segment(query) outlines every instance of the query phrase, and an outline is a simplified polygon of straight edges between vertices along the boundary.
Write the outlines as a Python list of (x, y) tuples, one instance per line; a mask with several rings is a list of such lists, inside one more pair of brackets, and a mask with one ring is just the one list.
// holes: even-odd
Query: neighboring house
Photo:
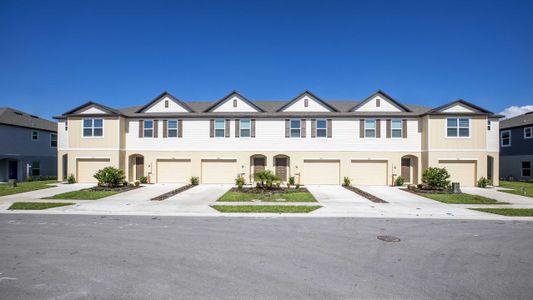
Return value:
[(56, 176), (57, 172), (57, 124), (53, 122), (10, 108), (0, 108), (0, 181), (6, 181), (9, 179), (25, 180), (29, 177)]
[(473, 186), (480, 177), (488, 177), (498, 183), (498, 115), (462, 100), (455, 101), (436, 108), (402, 104), (380, 90), (363, 101), (326, 101), (307, 91), (288, 101), (250, 101), (235, 91), (215, 102), (183, 102), (166, 92), (145, 105), (119, 109), (89, 102), (55, 118), (59, 120), (59, 177), (74, 174), (79, 182), (94, 182), (93, 173), (105, 166), (114, 166), (124, 170), (128, 181), (134, 181), (145, 175), (154, 183), (187, 182), (191, 176), (199, 176), (201, 183), (233, 183), (236, 176), (241, 175), (249, 182), (253, 181), (253, 174), (262, 170), (273, 170), (284, 182), (292, 175), (302, 184), (340, 184), (345, 176), (350, 177), (354, 185), (390, 185), (397, 176), (402, 175), (407, 183), (420, 183), (422, 171), (430, 166), (446, 167), (451, 174), (451, 178), (465, 186)]
[(529, 112), (509, 119), (502, 120), (500, 126), (500, 177), (507, 179), (511, 177), (515, 180), (528, 180), (533, 179), (532, 175), (533, 153), (533, 112)]

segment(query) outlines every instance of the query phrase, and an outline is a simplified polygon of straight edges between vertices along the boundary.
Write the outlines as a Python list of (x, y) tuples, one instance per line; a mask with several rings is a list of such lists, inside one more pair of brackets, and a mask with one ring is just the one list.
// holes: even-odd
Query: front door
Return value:
[(405, 182), (411, 182), (411, 159), (409, 158), (402, 158), (401, 175), (404, 179)]
[(255, 174), (265, 171), (265, 167), (266, 163), (265, 161), (265, 157), (254, 157), (253, 160), (253, 173)]
[(8, 179), (18, 179), (18, 165), (17, 161), (9, 161), (8, 166)]
[(140, 177), (144, 176), (144, 157), (142, 157), (138, 156), (137, 158), (136, 156), (136, 163), (135, 161), (136, 167), (136, 180), (139, 180), (140, 178)]
[(279, 177), (281, 181), (287, 181), (287, 173), (288, 159), (285, 157), (277, 157), (279, 158), (275, 158), (275, 174)]

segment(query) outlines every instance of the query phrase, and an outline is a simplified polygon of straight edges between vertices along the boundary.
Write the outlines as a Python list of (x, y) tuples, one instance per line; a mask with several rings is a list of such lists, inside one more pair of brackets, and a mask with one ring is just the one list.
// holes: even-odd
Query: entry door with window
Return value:
[(265, 158), (263, 157), (255, 157), (253, 158), (254, 174), (256, 174), (265, 171)]
[(18, 179), (18, 165), (17, 161), (9, 161), (8, 166), (8, 179)]
[(136, 173), (135, 175), (137, 181), (138, 179), (139, 181), (140, 177), (144, 176), (144, 157), (136, 157), (135, 168), (136, 166)]
[(281, 181), (287, 181), (287, 170), (288, 162), (286, 157), (279, 157), (275, 159), (275, 175), (279, 177)]
[(404, 179), (404, 181), (410, 183), (411, 181), (411, 159), (409, 158), (402, 158), (402, 160), (401, 165), (402, 163), (401, 170), (401, 175)]

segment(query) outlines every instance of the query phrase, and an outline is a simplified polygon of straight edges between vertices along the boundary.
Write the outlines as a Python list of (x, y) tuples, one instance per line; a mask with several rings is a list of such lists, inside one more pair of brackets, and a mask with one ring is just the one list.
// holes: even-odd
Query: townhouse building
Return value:
[(241, 175), (249, 182), (253, 182), (253, 174), (263, 170), (273, 170), (284, 182), (292, 175), (300, 184), (340, 184), (345, 176), (350, 177), (354, 185), (390, 185), (400, 174), (409, 183), (420, 183), (422, 171), (430, 166), (447, 167), (453, 180), (472, 187), (480, 177), (488, 177), (498, 184), (499, 148), (498, 116), (487, 110), (460, 99), (435, 108), (403, 104), (380, 90), (362, 101), (325, 101), (307, 90), (290, 101), (252, 101), (235, 91), (216, 102), (184, 102), (166, 92), (144, 105), (118, 109), (92, 102), (86, 103), (56, 117), (59, 125), (58, 172), (61, 179), (72, 173), (79, 182), (95, 182), (93, 175), (97, 170), (109, 165), (124, 169), (128, 181), (138, 180), (142, 176), (147, 176), (152, 183), (187, 182), (191, 176), (199, 176), (201, 183), (233, 183), (236, 176)]
[(507, 119), (501, 121), (500, 132), (500, 176), (507, 179), (528, 181), (533, 179), (532, 173), (533, 157), (533, 112), (529, 112), (524, 114)]

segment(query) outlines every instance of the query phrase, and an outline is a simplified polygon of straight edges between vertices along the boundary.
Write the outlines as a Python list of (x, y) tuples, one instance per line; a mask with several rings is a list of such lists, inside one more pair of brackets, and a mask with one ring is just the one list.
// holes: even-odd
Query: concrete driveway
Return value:
[(408, 203), (413, 203), (430, 204), (436, 202), (434, 201), (402, 190), (398, 187), (382, 186), (356, 186), (360, 189), (364, 191), (382, 199), (390, 203), (399, 203), (403, 204)]

